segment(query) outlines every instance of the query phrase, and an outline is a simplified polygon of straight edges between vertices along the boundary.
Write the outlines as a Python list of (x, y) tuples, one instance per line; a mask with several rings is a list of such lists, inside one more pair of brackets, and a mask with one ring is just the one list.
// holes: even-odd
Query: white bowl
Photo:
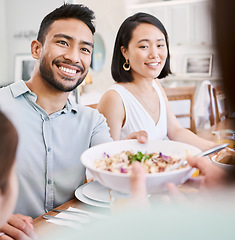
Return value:
[[(122, 151), (132, 150), (135, 152), (140, 151), (149, 153), (156, 152), (161, 152), (165, 155), (170, 155), (175, 157), (183, 158), (189, 153), (193, 155), (201, 152), (201, 150), (193, 146), (179, 142), (166, 140), (150, 140), (145, 144), (141, 144), (136, 140), (121, 140), (98, 145), (90, 148), (84, 152), (81, 156), (81, 161), (86, 168), (90, 171), (94, 178), (96, 180), (105, 186), (112, 189), (125, 193), (130, 193), (130, 176), (122, 173), (115, 173), (103, 170), (97, 169), (94, 165), (94, 161), (98, 159), (102, 159), (104, 155), (104, 152), (110, 155), (118, 153)], [(146, 174), (146, 184), (148, 193), (155, 193), (165, 191), (167, 190), (166, 184), (170, 182), (174, 183), (177, 185), (184, 183), (192, 174), (195, 170), (190, 167), (187, 167), (168, 172), (162, 172), (158, 173)]]

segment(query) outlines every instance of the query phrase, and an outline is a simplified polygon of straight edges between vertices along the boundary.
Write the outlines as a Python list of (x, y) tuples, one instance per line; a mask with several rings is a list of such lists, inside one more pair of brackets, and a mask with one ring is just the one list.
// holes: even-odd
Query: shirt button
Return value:
[(51, 147), (48, 147), (47, 150), (49, 153), (51, 151)]
[(52, 184), (52, 180), (49, 179), (48, 182), (49, 185)]

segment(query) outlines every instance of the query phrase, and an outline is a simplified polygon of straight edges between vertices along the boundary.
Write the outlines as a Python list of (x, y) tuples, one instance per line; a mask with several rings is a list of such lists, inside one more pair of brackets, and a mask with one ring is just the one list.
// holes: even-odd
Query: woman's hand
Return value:
[(130, 134), (126, 137), (125, 136), (125, 140), (130, 139), (137, 139), (138, 141), (138, 142), (142, 143), (146, 143), (148, 140), (148, 135), (146, 131), (140, 131), (138, 132), (134, 132)]

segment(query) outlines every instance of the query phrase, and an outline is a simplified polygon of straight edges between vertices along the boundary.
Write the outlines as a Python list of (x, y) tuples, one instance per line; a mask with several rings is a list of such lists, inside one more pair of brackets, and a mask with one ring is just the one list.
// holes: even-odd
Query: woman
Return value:
[(149, 139), (166, 139), (167, 137), (172, 140), (179, 141), (191, 144), (203, 150), (212, 147), (214, 143), (201, 139), (190, 131), (181, 127), (171, 109), (168, 102), (166, 95), (157, 78), (160, 79), (165, 77), (171, 73), (170, 68), (170, 58), (167, 32), (161, 22), (155, 17), (149, 14), (143, 13), (137, 13), (124, 21), (118, 32), (115, 43), (111, 69), (113, 78), (116, 82), (102, 97), (97, 107), (100, 112), (106, 117), (110, 130), (111, 137), (115, 140), (123, 139), (130, 133), (135, 131), (144, 130), (148, 133)]

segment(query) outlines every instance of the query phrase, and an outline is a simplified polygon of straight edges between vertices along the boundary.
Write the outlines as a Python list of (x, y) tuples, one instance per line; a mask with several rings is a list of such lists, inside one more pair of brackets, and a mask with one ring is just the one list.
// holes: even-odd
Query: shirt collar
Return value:
[(30, 91), (30, 90), (27, 86), (23, 80), (19, 80), (21, 81), (18, 81), (10, 85), (10, 88), (14, 97), (16, 98), (21, 95), (23, 95), (23, 94), (28, 92), (28, 93), (36, 96), (37, 95)]
[[(27, 94), (27, 96), (31, 101), (36, 102), (37, 96), (37, 95), (30, 90), (27, 86), (23, 80), (20, 80), (10, 85), (10, 88), (14, 97), (16, 98), (20, 96), (21, 95)], [(72, 112), (77, 113), (77, 103), (74, 102), (67, 99), (66, 105), (62, 111), (66, 113), (67, 111), (71, 111)]]
[(72, 101), (69, 100), (71, 99), (67, 99), (66, 105), (65, 106), (63, 110), (65, 111), (63, 112), (70, 111), (76, 113), (77, 113), (78, 109), (77, 111), (77, 103), (76, 103)]

